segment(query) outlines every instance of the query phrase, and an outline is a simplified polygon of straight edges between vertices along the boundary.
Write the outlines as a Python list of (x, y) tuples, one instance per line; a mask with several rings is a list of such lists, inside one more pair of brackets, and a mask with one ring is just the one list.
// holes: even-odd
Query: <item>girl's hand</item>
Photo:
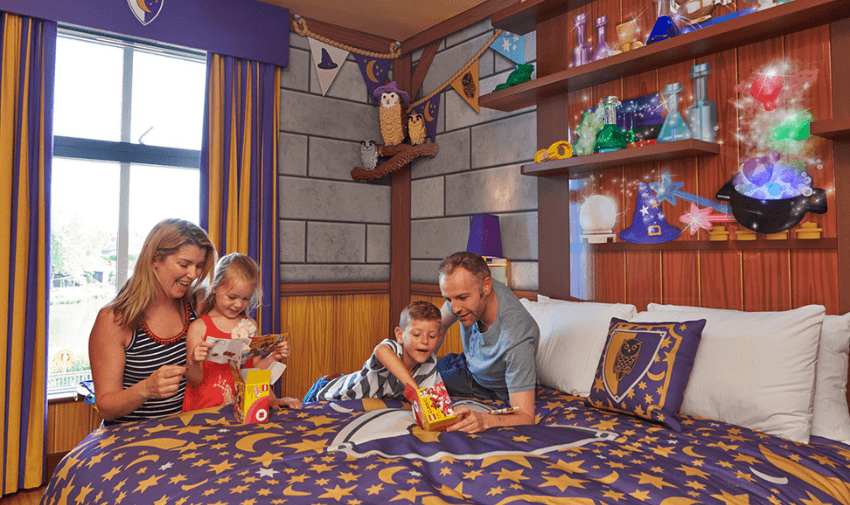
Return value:
[(300, 399), (290, 397), (278, 398), (273, 395), (269, 399), (270, 403), (270, 407), (274, 409), (287, 408), (299, 410), (302, 409), (302, 403)]
[(285, 340), (278, 344), (275, 350), (274, 354), (274, 358), (276, 361), (280, 361), (289, 357), (291, 350), (290, 344)]
[(201, 341), (194, 347), (187, 360), (189, 365), (197, 365), (206, 359), (208, 355), (211, 344), (205, 341)]

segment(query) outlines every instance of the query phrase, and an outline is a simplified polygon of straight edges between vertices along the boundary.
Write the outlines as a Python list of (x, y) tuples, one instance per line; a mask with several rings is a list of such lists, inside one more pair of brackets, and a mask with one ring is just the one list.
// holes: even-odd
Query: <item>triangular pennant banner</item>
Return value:
[(467, 70), (451, 83), (452, 87), (474, 108), (476, 112), (479, 112), (478, 97), (479, 99), (479, 66), (477, 60)]
[(312, 38), (308, 38), (312, 56), (318, 77), (323, 96), (324, 96), (337, 75), (349, 53), (350, 52), (322, 42)]
[(415, 108), (423, 115), (426, 122), (426, 126), (428, 134), (433, 142), (436, 142), (436, 135), (437, 121), (440, 105), (440, 98), (441, 94), (437, 93), (436, 95), (423, 104)]
[(524, 36), (518, 35), (505, 31), (504, 30), (491, 46), (492, 49), (518, 64), (526, 64), (524, 44)]
[(380, 101), (373, 96), (373, 91), (383, 84), (388, 74), (388, 70), (392, 60), (368, 57), (355, 53), (354, 56), (358, 64), (369, 94), (375, 106), (379, 105)]

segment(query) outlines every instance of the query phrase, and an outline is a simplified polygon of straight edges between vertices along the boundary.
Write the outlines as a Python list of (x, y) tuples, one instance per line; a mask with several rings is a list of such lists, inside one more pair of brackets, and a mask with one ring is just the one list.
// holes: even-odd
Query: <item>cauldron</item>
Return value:
[(738, 223), (751, 230), (762, 233), (775, 233), (790, 229), (800, 223), (804, 216), (808, 212), (823, 214), (827, 211), (826, 193), (823, 189), (813, 188), (810, 196), (799, 195), (791, 198), (764, 200), (749, 197), (736, 190), (731, 179), (716, 194), (716, 199), (728, 202)]

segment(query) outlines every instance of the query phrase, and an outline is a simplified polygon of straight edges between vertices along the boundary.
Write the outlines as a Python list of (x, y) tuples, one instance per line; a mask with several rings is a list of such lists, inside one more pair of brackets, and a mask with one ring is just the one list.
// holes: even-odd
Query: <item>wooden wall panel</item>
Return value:
[(85, 402), (63, 401), (48, 404), (48, 417), (46, 454), (52, 454), (70, 451), (92, 431), (98, 427), (100, 421), (95, 410)]
[(739, 251), (709, 251), (700, 253), (700, 306), (711, 308), (716, 308), (738, 310), (743, 310), (742, 255)]

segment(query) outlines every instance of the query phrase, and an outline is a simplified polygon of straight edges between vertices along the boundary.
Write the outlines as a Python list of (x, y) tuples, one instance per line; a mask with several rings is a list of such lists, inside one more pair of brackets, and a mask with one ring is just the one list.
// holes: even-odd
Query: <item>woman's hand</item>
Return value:
[(158, 398), (162, 399), (171, 397), (179, 392), (179, 385), (183, 375), (186, 371), (188, 367), (175, 365), (164, 365), (139, 384), (142, 385), (141, 393), (144, 398)]
[(288, 397), (278, 398), (272, 394), (269, 399), (270, 407), (274, 409), (287, 408), (299, 410), (302, 409), (302, 403), (300, 399)]
[(194, 347), (189, 355), (187, 360), (189, 365), (195, 365), (199, 364), (205, 360), (208, 356), (209, 350), (212, 346), (207, 341), (201, 341)]

